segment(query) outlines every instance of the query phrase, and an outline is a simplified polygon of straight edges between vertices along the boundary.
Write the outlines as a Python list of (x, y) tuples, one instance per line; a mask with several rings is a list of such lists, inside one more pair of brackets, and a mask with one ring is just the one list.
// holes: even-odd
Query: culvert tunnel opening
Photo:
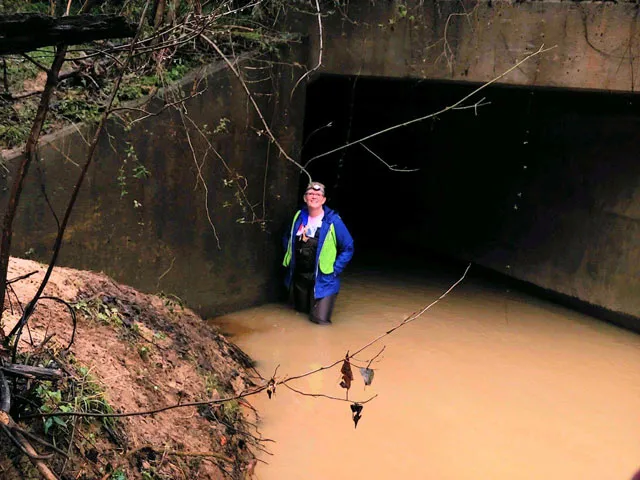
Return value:
[[(323, 75), (308, 86), (302, 159), (314, 179), (327, 185), (328, 205), (338, 211), (356, 239), (355, 264), (449, 266), (456, 268), (470, 260), (479, 266), (474, 273), (509, 283), (515, 276), (519, 286), (604, 319), (628, 326), (630, 316), (618, 314), (607, 305), (572, 298), (572, 277), (589, 275), (596, 277), (628, 254), (609, 247), (598, 251), (592, 243), (609, 241), (603, 234), (593, 240), (600, 220), (592, 217), (615, 203), (612, 198), (632, 197), (640, 170), (632, 158), (640, 146), (640, 115), (632, 94), (490, 85), (453, 110), (429, 116), (457, 103), (480, 85), (453, 82)], [(602, 275), (601, 282), (620, 281)], [(370, 137), (347, 148), (339, 147)], [(300, 187), (301, 195), (306, 181), (303, 177)]]

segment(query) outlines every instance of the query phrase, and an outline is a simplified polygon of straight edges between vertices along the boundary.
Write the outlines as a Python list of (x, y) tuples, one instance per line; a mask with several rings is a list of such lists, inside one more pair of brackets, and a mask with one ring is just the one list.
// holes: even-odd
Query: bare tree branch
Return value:
[[(413, 313), (407, 317), (401, 322), (394, 327), (375, 338), (348, 356), (353, 357), (360, 353), (383, 338), (389, 335), (399, 328), (418, 318), (444, 298), (459, 284), (463, 281), (471, 266), (471, 264), (469, 264), (460, 278), (446, 291), (437, 299), (421, 309)], [(288, 377), (284, 380), (277, 382), (277, 384), (280, 384), (308, 376), (324, 370), (329, 369), (343, 362), (345, 358), (342, 358), (330, 364), (322, 366), (297, 376), (292, 377)]]
[[(2, 226), (2, 237), (0, 243), (0, 325), (2, 318), (6, 288), (6, 282), (12, 237), (12, 227), (26, 177), (31, 163), (35, 161), (37, 145), (49, 108), (49, 103), (57, 82), (57, 78), (65, 58), (66, 46), (62, 45), (58, 47), (54, 61), (47, 75), (47, 80), (26, 145), (23, 159), (15, 175)], [(4, 332), (0, 328), (0, 334), (4, 337)]]
[(178, 109), (187, 139), (187, 140), (197, 172), (197, 178), (202, 184), (204, 191), (204, 202), (207, 219), (214, 235), (218, 249), (221, 250), (220, 240), (215, 226), (211, 218), (211, 214), (209, 206), (209, 193), (208, 186), (202, 174), (202, 166), (198, 164), (198, 160), (185, 119), (185, 115), (183, 109)]
[[(125, 72), (125, 68), (130, 61), (133, 55), (133, 49), (131, 49), (120, 73), (115, 82), (112, 92), (97, 128), (87, 154), (87, 158), (78, 178), (70, 199), (54, 244), (53, 254), (44, 277), (36, 293), (33, 298), (28, 304), (20, 320), (9, 334), (9, 338), (15, 337), (13, 358), (15, 358), (20, 336), (22, 329), (27, 322), (33, 311), (47, 283), (55, 265), (61, 246), (65, 230), (79, 192), (89, 167), (92, 162), (99, 139), (109, 114), (112, 105), (116, 97)], [(141, 33), (146, 11), (150, 0), (147, 0), (144, 7), (135, 37), (137, 38)], [(0, 285), (4, 284), (6, 277), (6, 266), (3, 265), (5, 272), (0, 272)], [(64, 58), (64, 48), (61, 48), (61, 52), (60, 67)], [(49, 98), (47, 98), (46, 105), (48, 105)], [(135, 39), (132, 45), (135, 45)], [(2, 253), (4, 256), (4, 247)]]
[[(354, 403), (354, 401), (346, 398), (337, 397), (324, 394), (318, 394), (305, 392), (298, 389), (292, 387), (286, 383), (283, 385), (290, 390), (301, 395), (306, 396), (318, 398), (325, 398), (338, 401), (341, 401), (349, 403)], [(378, 395), (376, 394), (366, 400), (362, 401), (358, 401), (355, 403), (365, 404), (376, 398)]]
[(239, 72), (233, 64), (214, 42), (205, 36), (201, 38), (211, 45), (225, 62), (233, 73), (238, 78), (247, 94), (249, 99), (260, 119), (270, 140), (278, 149), (281, 155), (296, 166), (302, 172), (307, 175), (309, 182), (313, 181), (309, 172), (302, 165), (289, 156), (274, 136), (254, 98)]
[[(346, 358), (342, 358), (332, 363), (325, 365), (302, 374), (276, 381), (275, 378), (278, 368), (271, 379), (265, 384), (237, 395), (219, 399), (213, 399), (205, 401), (175, 404), (150, 410), (134, 412), (112, 413), (105, 414), (101, 413), (79, 412), (60, 412), (43, 413), (24, 416), (23, 419), (57, 416), (91, 417), (100, 418), (116, 418), (156, 414), (173, 409), (221, 404), (234, 400), (239, 400), (265, 391), (273, 393), (276, 385), (285, 385), (295, 391), (288, 383), (329, 369), (344, 362)], [(443, 293), (440, 297), (421, 309), (415, 312), (394, 327), (375, 338), (351, 354), (347, 353), (347, 359), (355, 356), (383, 338), (389, 335), (398, 329), (418, 318), (444, 298), (459, 284), (464, 280), (471, 266), (470, 263), (460, 278)], [(322, 394), (307, 394), (301, 391), (297, 393), (309, 396), (345, 401), (345, 399)], [(370, 363), (382, 353), (383, 349), (371, 359)], [(354, 402), (361, 404), (371, 401), (375, 396), (363, 402)], [(350, 404), (355, 401), (346, 399)]]
[(453, 104), (446, 107), (436, 112), (401, 123), (376, 132), (321, 154), (314, 156), (305, 163), (305, 169), (312, 162), (317, 159), (321, 158), (361, 143), (370, 139), (397, 129), (438, 116), (448, 111), (460, 106), (469, 99), (478, 93), (507, 75), (514, 70), (518, 68), (524, 63), (536, 56), (556, 48), (555, 46), (547, 48), (542, 45), (538, 50), (530, 54), (502, 73), (474, 90)]
[(412, 172), (419, 171), (419, 169), (413, 169), (399, 168), (398, 169), (396, 165), (390, 165), (374, 152), (363, 143), (361, 143), (361, 146), (370, 153), (387, 167), (389, 170), (397, 172)]

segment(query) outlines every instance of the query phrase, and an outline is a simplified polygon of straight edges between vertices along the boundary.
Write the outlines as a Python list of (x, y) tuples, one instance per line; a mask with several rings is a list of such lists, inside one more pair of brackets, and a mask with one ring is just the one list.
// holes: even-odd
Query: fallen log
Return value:
[(11, 398), (9, 386), (4, 375), (0, 370), (0, 411), (8, 413), (11, 407)]
[(46, 457), (41, 456), (24, 436), (22, 435), (21, 430), (9, 414), (10, 405), (11, 405), (9, 389), (4, 375), (0, 371), (0, 428), (11, 441), (13, 441), (20, 450), (25, 453), (44, 479), (49, 480), (58, 480), (58, 478), (48, 466), (41, 461)]
[(19, 428), (15, 422), (7, 412), (0, 411), (0, 428), (11, 441), (26, 455), (39, 472), (42, 477), (46, 480), (58, 480), (58, 478), (55, 474), (42, 460), (50, 457), (38, 455), (38, 453), (28, 440), (20, 433)]
[(56, 18), (47, 15), (35, 13), (0, 15), (0, 55), (25, 53), (46, 46), (60, 44), (74, 45), (102, 39), (132, 37), (136, 30), (136, 25), (127, 21), (124, 17), (115, 15), (81, 15)]
[(20, 376), (30, 378), (37, 378), (43, 380), (59, 380), (63, 378), (63, 374), (62, 370), (42, 367), (38, 367), (18, 364), (4, 364), (0, 368), (3, 372), (9, 375)]

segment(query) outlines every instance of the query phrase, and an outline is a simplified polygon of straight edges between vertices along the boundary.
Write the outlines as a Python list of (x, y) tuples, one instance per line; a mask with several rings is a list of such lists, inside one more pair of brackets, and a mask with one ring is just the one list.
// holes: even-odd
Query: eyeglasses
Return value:
[(308, 192), (304, 195), (311, 197), (320, 197), (325, 196), (322, 193), (318, 192)]

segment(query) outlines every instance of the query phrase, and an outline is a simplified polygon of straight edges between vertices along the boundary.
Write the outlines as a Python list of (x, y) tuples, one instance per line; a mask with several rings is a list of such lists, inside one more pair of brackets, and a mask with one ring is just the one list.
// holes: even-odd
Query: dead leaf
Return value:
[(362, 416), (358, 413), (353, 416), (354, 426), (354, 428), (357, 428), (358, 421), (359, 421), (361, 417)]
[(350, 363), (348, 354), (347, 354), (341, 368), (342, 380), (340, 383), (341, 387), (349, 390), (351, 386), (351, 382), (353, 381), (353, 375)]
[(354, 422), (355, 427), (353, 428), (357, 428), (357, 425), (361, 417), (362, 417), (361, 413), (363, 409), (363, 405), (362, 405), (358, 403), (354, 403), (350, 406), (352, 413), (352, 418)]
[(371, 384), (373, 380), (374, 374), (374, 370), (373, 370), (369, 368), (360, 368), (360, 372), (365, 384), (367, 386)]
[(274, 379), (271, 379), (268, 384), (267, 391), (267, 393), (270, 400), (273, 394), (274, 395), (275, 395), (276, 389), (276, 384)]

